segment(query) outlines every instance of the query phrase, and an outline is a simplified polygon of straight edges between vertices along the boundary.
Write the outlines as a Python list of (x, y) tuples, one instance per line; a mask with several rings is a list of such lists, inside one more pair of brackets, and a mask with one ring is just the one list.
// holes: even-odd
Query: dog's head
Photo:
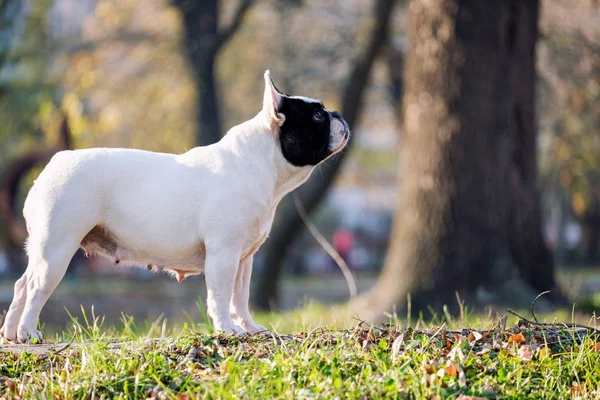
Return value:
[(268, 70), (264, 73), (265, 83), (265, 89), (263, 105), (263, 111), (266, 116), (269, 128), (278, 134), (282, 153), (286, 160), (293, 165), (299, 167), (316, 165), (343, 149), (350, 137), (349, 127), (339, 113), (327, 109), (320, 100), (299, 96), (291, 96), (283, 94), (275, 87)]

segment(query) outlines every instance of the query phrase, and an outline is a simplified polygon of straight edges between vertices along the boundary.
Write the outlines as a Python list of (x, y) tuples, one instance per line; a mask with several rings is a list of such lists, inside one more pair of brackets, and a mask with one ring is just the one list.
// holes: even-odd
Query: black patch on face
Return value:
[(284, 96), (282, 103), (278, 111), (284, 114), (286, 119), (280, 130), (280, 143), (283, 154), (287, 161), (296, 166), (300, 167), (310, 165), (317, 165), (329, 155), (330, 132), (331, 128), (330, 116), (323, 106), (320, 102), (309, 102), (302, 99)]

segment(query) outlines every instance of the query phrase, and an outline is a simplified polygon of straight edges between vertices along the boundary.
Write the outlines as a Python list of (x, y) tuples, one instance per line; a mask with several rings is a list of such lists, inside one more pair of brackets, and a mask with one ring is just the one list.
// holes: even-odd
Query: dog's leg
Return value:
[(3, 325), (0, 331), (0, 335), (9, 341), (15, 341), (17, 334), (17, 327), (24, 309), (27, 295), (27, 288), (28, 272), (32, 269), (28, 266), (25, 272), (20, 279), (17, 280), (14, 286), (14, 296), (8, 311)]
[(45, 304), (51, 294), (64, 276), (70, 261), (78, 247), (79, 242), (71, 241), (66, 241), (60, 244), (55, 240), (45, 244), (34, 251), (30, 251), (30, 265), (26, 285), (26, 299), (22, 315), (17, 328), (17, 340), (23, 343), (31, 341), (33, 339), (37, 339), (41, 342), (42, 337), (41, 333), (37, 330), (38, 319), (42, 308)]
[(244, 334), (246, 330), (234, 324), (229, 309), (234, 287), (236, 273), (238, 269), (240, 254), (239, 247), (226, 246), (220, 245), (215, 248), (211, 248), (210, 242), (206, 244), (207, 249), (205, 269), (205, 277), (207, 288), (207, 310), (210, 317), (212, 318), (215, 330), (227, 333)]
[(250, 255), (241, 261), (236, 275), (232, 301), (231, 300), (230, 309), (231, 315), (234, 322), (242, 327), (249, 333), (269, 333), (268, 329), (260, 325), (254, 323), (249, 310), (249, 296), (253, 259), (253, 255)]

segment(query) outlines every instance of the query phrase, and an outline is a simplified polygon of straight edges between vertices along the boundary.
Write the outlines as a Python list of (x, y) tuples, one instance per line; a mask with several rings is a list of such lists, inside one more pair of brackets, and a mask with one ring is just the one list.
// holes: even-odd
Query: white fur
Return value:
[[(26, 272), (15, 284), (15, 295), (1, 331), (6, 340), (26, 342), (33, 338), (42, 339), (36, 328), (41, 309), (64, 275), (70, 260), (88, 233), (96, 226), (101, 226), (118, 238), (117, 251), (110, 258), (123, 264), (142, 265), (154, 270), (171, 272), (181, 281), (187, 276), (204, 272), (208, 291), (207, 308), (217, 330), (239, 333), (254, 333), (267, 329), (254, 323), (248, 308), (249, 289), (253, 255), (264, 242), (270, 231), (276, 207), (282, 197), (308, 179), (314, 167), (296, 167), (288, 163), (283, 156), (279, 144), (278, 129), (284, 116), (272, 110), (279, 100), (267, 72), (263, 110), (254, 118), (231, 129), (221, 141), (209, 146), (195, 148), (181, 155), (168, 154), (128, 149), (91, 149), (59, 152), (54, 156), (33, 185), (25, 202), (24, 213), (29, 234), (27, 245), (29, 263)], [(347, 143), (342, 124), (338, 124), (333, 122), (330, 148), (339, 150)], [(85, 251), (101, 251), (89, 244)]]

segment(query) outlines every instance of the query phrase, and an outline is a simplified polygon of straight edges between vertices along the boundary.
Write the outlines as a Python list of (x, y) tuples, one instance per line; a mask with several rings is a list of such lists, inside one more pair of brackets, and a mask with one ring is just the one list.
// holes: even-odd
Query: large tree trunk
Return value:
[[(262, 271), (258, 277), (257, 289), (253, 291), (253, 303), (256, 308), (264, 310), (270, 309), (277, 304), (279, 280), (283, 266), (284, 259), (291, 244), (298, 235), (302, 227), (302, 220), (290, 196), (286, 196), (279, 206), (276, 219), (268, 240), (261, 251), (266, 255)], [(342, 94), (340, 111), (351, 129), (355, 127), (362, 111), (362, 99), (367, 87), (372, 66), (381, 48), (386, 43), (392, 13), (397, 0), (377, 0), (374, 5), (374, 17), (376, 22), (365, 50), (356, 60)], [(334, 158), (327, 162), (328, 166), (322, 166), (319, 174), (314, 174), (307, 182), (296, 190), (307, 213), (311, 213), (320, 204), (337, 175), (349, 151), (352, 139), (345, 150)]]
[(474, 293), (503, 294), (505, 298), (487, 297), (486, 302), (498, 300), (530, 301), (537, 292), (555, 288), (552, 258), (542, 239), (539, 201), (536, 184), (535, 69), (535, 45), (537, 37), (538, 0), (438, 0), (432, 1), (412, 0), (409, 5), (408, 28), (409, 46), (405, 68), (404, 129), (401, 153), (400, 192), (388, 254), (381, 276), (373, 289), (354, 304), (365, 312), (365, 318), (373, 318), (392, 305), (402, 306), (410, 293), (413, 310), (455, 303), (455, 291), (464, 298), (475, 299)]

